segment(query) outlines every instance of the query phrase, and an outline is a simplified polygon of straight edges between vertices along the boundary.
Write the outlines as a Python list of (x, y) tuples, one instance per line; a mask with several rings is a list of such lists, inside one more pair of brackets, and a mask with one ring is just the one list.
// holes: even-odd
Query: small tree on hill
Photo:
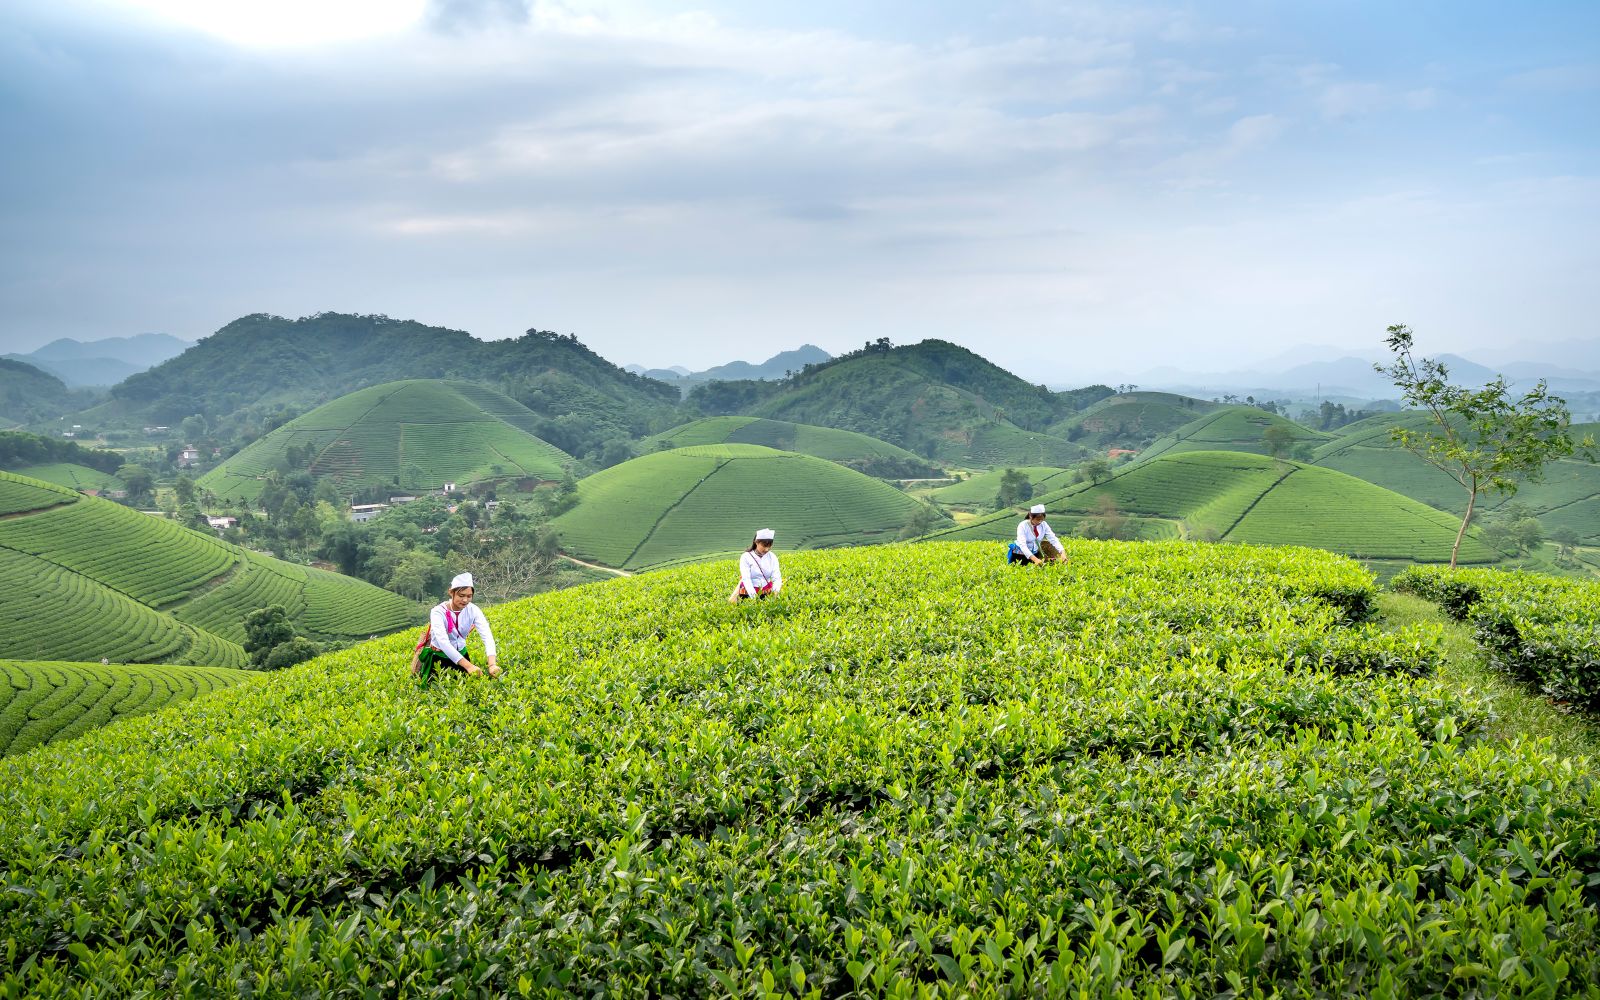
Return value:
[(1025, 472), (1008, 467), (1003, 473), (1000, 486), (995, 499), (996, 510), (1007, 508), (1031, 499), (1033, 495), (1033, 485)]
[[(1413, 358), (1413, 332), (1405, 325), (1391, 325), (1386, 342), (1396, 359), (1388, 366), (1374, 365), (1377, 371), (1389, 377), (1401, 391), (1404, 401), (1430, 412), (1434, 426), (1420, 431), (1398, 426), (1391, 429), (1391, 438), (1456, 481), (1467, 493), (1467, 505), (1452, 550), (1450, 566), (1455, 568), (1461, 541), (1472, 520), (1479, 494), (1487, 490), (1514, 494), (1520, 477), (1537, 482), (1547, 463), (1572, 454), (1576, 447), (1569, 433), (1570, 415), (1563, 398), (1550, 394), (1545, 379), (1516, 401), (1511, 399), (1503, 376), (1476, 390), (1450, 385), (1447, 366), (1438, 360)], [(1593, 448), (1592, 437), (1580, 442), (1585, 451)]]
[(275, 604), (248, 613), (243, 621), (246, 637), (244, 648), (251, 656), (251, 665), (257, 669), (264, 669), (268, 658), (274, 648), (293, 639), (294, 630), (284, 606)]
[(1263, 433), (1263, 442), (1267, 449), (1270, 456), (1277, 459), (1285, 458), (1293, 444), (1294, 438), (1293, 432), (1288, 428), (1279, 424), (1275, 424), (1267, 428)]

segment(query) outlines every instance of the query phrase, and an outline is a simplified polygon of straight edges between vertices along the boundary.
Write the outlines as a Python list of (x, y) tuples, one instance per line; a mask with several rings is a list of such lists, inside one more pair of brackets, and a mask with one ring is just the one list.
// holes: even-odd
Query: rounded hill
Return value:
[[(1303, 545), (1366, 558), (1437, 562), (1448, 562), (1459, 521), (1451, 515), (1374, 484), (1332, 470), (1240, 452), (1193, 452), (1174, 453), (1125, 467), (1102, 483), (1084, 483), (1032, 498), (1049, 508), (1051, 525), (1062, 535), (1093, 519), (1103, 528), (1108, 511), (1125, 520), (1124, 533), (1133, 537), (1181, 536), (1209, 540), (1276, 545)], [(931, 537), (939, 539), (976, 539), (1009, 540), (1014, 534), (1019, 515), (1004, 511)], [(1470, 563), (1494, 562), (1500, 556), (1470, 533), (1461, 546), (1460, 561)]]
[(576, 507), (551, 521), (564, 549), (577, 556), (614, 567), (640, 569), (676, 561), (737, 552), (747, 546), (756, 528), (774, 528), (781, 551), (893, 540), (906, 525), (929, 508), (883, 482), (825, 460), (755, 445), (718, 445), (675, 449), (642, 456), (580, 480)]
[(1217, 409), (1218, 404), (1174, 393), (1151, 391), (1137, 391), (1110, 396), (1051, 426), (1051, 433), (1085, 446), (1105, 448), (1115, 447), (1135, 449), (1150, 445), (1156, 438), (1170, 433)]
[(14, 659), (194, 664), (235, 667), (245, 666), (243, 618), (248, 612), (274, 604), (284, 605), (299, 632), (320, 640), (349, 640), (392, 631), (418, 619), (413, 602), (357, 579), (290, 563), (247, 550), (170, 521), (46, 483), (0, 472), (0, 573), (0, 585), (7, 593), (28, 595), (25, 613), (0, 615), (0, 646)]
[(1141, 452), (1140, 460), (1192, 451), (1234, 451), (1265, 455), (1272, 453), (1271, 436), (1278, 435), (1288, 450), (1303, 445), (1313, 448), (1329, 439), (1330, 435), (1310, 429), (1285, 417), (1251, 406), (1224, 406), (1191, 421), (1157, 439)]
[(1021, 996), (1581, 996), (1600, 976), (1593, 880), (1597, 826), (1594, 762), (1491, 736), (1492, 702), (1433, 675), (1444, 658), (1439, 625), (1386, 629), (1358, 619), (1377, 596), (1371, 575), (1347, 560), (1314, 550), (1071, 542), (1069, 566), (1008, 571), (985, 545), (928, 544), (793, 554), (778, 598), (727, 606), (727, 566), (689, 567), (550, 594), (490, 609), (505, 676), (496, 682), (448, 677), (424, 690), (404, 674), (409, 635), (372, 643), (0, 763), (0, 854), (9, 860), (0, 927), (9, 948), (8, 988), (17, 996)]
[(561, 479), (572, 457), (531, 433), (539, 418), (530, 410), (497, 391), (470, 383), (411, 379), (358, 390), (308, 412), (265, 435), (200, 478), (199, 486), (223, 498), (251, 498), (258, 494), (268, 472), (302, 470), (332, 478), (343, 491), (382, 486), (402, 490), (437, 490), (450, 481), (460, 484), (506, 478)]
[(852, 468), (870, 475), (892, 478), (936, 475), (940, 472), (920, 456), (900, 447), (862, 433), (787, 421), (735, 415), (702, 418), (644, 440), (643, 449), (691, 447), (724, 444), (750, 444), (809, 455)]

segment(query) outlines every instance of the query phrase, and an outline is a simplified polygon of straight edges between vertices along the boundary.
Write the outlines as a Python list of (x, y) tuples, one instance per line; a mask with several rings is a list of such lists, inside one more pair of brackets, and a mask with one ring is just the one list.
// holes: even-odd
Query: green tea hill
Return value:
[(789, 587), (774, 600), (726, 605), (727, 566), (695, 566), (559, 592), (489, 609), (507, 674), (497, 682), (447, 677), (423, 691), (403, 672), (410, 636), (394, 636), (0, 762), (0, 846), (8, 881), (0, 911), (7, 991), (16, 996), (795, 997), (1580, 997), (1600, 985), (1597, 777), (1593, 760), (1494, 736), (1491, 702), (1437, 674), (1447, 647), (1435, 622), (1389, 630), (1362, 619), (1380, 595), (1359, 565), (1317, 550), (1072, 542), (1070, 565), (1025, 573), (1001, 566), (988, 545), (896, 545), (786, 556)]
[(1178, 394), (1155, 391), (1137, 391), (1118, 394), (1096, 402), (1050, 427), (1051, 433), (1087, 447), (1099, 449), (1118, 448), (1137, 450), (1150, 446), (1157, 438), (1174, 432), (1198, 418), (1219, 408), (1219, 404)]
[(117, 720), (150, 713), (169, 704), (183, 701), (263, 675), (249, 671), (210, 667), (48, 662), (0, 660), (0, 756), (15, 754), (49, 742), (70, 739)]
[(566, 552), (615, 568), (641, 569), (677, 561), (725, 554), (729, 560), (748, 546), (757, 528), (775, 528), (780, 553), (795, 549), (864, 544), (892, 540), (926, 506), (883, 482), (822, 459), (755, 445), (735, 444), (678, 449), (642, 456), (578, 481), (578, 506), (551, 521)]
[(21, 476), (41, 480), (77, 491), (106, 491), (125, 490), (125, 484), (114, 475), (83, 465), (72, 463), (51, 463), (39, 465), (26, 465), (6, 470)]
[(712, 382), (694, 389), (688, 399), (706, 413), (716, 415), (735, 413), (851, 430), (877, 437), (942, 463), (981, 467), (1005, 465), (1065, 465), (1083, 455), (1083, 449), (1047, 432), (1047, 427), (1073, 412), (1075, 398), (1027, 382), (958, 345), (931, 339), (914, 345), (865, 349), (807, 369), (779, 382)]
[(730, 415), (704, 418), (671, 429), (644, 441), (640, 450), (646, 451), (720, 444), (752, 444), (814, 456), (872, 475), (888, 478), (908, 478), (940, 475), (941, 471), (916, 454), (868, 435), (832, 428), (745, 416)]
[[(1108, 499), (1127, 521), (1127, 529), (1139, 538), (1186, 536), (1220, 541), (1275, 545), (1303, 545), (1371, 559), (1447, 563), (1460, 519), (1399, 494), (1333, 470), (1238, 452), (1178, 452), (1125, 467), (1100, 484), (1084, 483), (1033, 498), (1047, 506), (1051, 525), (1060, 534), (1069, 533), (1087, 519), (1102, 517), (1102, 506)], [(932, 536), (936, 539), (1013, 539), (1019, 518), (1015, 512), (1002, 512)], [(1462, 563), (1491, 563), (1500, 557), (1469, 532), (1459, 555)]]
[[(926, 496), (942, 506), (961, 510), (989, 512), (993, 510), (1006, 469), (1002, 468), (973, 475), (960, 482), (930, 490)], [(1045, 466), (1025, 466), (1015, 470), (1026, 476), (1038, 496), (1061, 489), (1069, 485), (1072, 474), (1071, 470)]]
[(0, 645), (12, 659), (194, 664), (227, 667), (245, 666), (243, 619), (246, 613), (273, 604), (284, 604), (299, 631), (319, 640), (346, 640), (390, 632), (419, 620), (420, 610), (409, 600), (356, 579), (273, 559), (168, 521), (41, 481), (0, 472), (0, 589), (23, 597), (19, 613), (0, 616)]
[(174, 425), (193, 412), (213, 417), (245, 408), (285, 404), (299, 409), (329, 401), (360, 388), (406, 379), (460, 379), (502, 387), (547, 420), (577, 417), (588, 422), (643, 429), (655, 418), (670, 414), (680, 398), (677, 388), (629, 373), (605, 360), (572, 337), (532, 330), (520, 337), (486, 342), (464, 332), (378, 316), (325, 313), (293, 320), (258, 313), (235, 320), (175, 358), (129, 378), (113, 388), (110, 415)]
[[(1380, 414), (1346, 426), (1315, 450), (1313, 460), (1317, 465), (1350, 474), (1459, 516), (1465, 511), (1466, 493), (1453, 479), (1393, 442), (1389, 432), (1398, 424), (1424, 430), (1432, 421), (1422, 413)], [(1572, 530), (1584, 544), (1600, 544), (1600, 466), (1579, 458), (1556, 461), (1547, 465), (1541, 482), (1524, 482), (1513, 495), (1491, 494), (1480, 496), (1477, 512), (1489, 514), (1513, 501), (1527, 506), (1548, 532), (1564, 529)], [(1573, 425), (1574, 437), (1600, 432), (1600, 425)]]
[(1268, 431), (1274, 429), (1283, 436), (1290, 449), (1303, 445), (1313, 448), (1330, 439), (1330, 435), (1306, 427), (1279, 415), (1249, 406), (1223, 406), (1193, 420), (1158, 438), (1139, 454), (1141, 461), (1168, 454), (1179, 454), (1190, 451), (1232, 451), (1269, 455)]
[(282, 425), (199, 478), (198, 485), (224, 499), (252, 498), (258, 494), (269, 472), (303, 470), (332, 479), (346, 493), (365, 487), (384, 487), (399, 490), (437, 490), (449, 481), (464, 487), (480, 480), (524, 478), (559, 481), (573, 458), (531, 432), (540, 419), (530, 410), (499, 392), (472, 383), (409, 379), (352, 392)]

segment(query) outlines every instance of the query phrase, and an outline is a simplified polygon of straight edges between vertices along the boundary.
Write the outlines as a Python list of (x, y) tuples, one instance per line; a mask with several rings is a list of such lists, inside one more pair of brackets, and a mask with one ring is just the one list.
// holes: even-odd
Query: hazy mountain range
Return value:
[(681, 366), (673, 366), (663, 369), (649, 369), (636, 364), (624, 365), (625, 370), (682, 387), (706, 381), (761, 380), (779, 379), (789, 372), (799, 372), (805, 365), (824, 362), (832, 358), (831, 354), (814, 345), (806, 344), (798, 348), (777, 354), (760, 363), (752, 363), (740, 360), (696, 372)]
[(55, 340), (29, 353), (3, 355), (8, 359), (22, 361), (59, 378), (69, 387), (109, 386), (179, 355), (192, 346), (193, 342), (160, 333), (145, 333), (137, 335), (107, 338), (85, 342), (67, 338)]

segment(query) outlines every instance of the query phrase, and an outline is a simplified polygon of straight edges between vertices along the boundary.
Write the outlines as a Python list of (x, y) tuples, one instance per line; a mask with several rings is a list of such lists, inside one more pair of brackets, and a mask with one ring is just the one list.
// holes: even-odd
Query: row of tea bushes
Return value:
[(1429, 678), (1442, 648), (1434, 626), (1387, 633), (1354, 619), (1373, 591), (1371, 576), (1349, 561), (1311, 550), (1070, 542), (1067, 567), (1006, 568), (987, 544), (925, 544), (786, 555), (786, 592), (768, 601), (726, 605), (732, 564), (691, 567), (549, 594), (490, 610), (507, 674), (500, 682), (451, 678), (422, 691), (404, 675), (411, 637), (389, 637), (0, 766), (0, 928), (7, 943), (0, 990), (10, 995), (574, 996), (1567, 996), (1600, 991), (1596, 899), (1600, 873), (1600, 791), (1591, 772), (1528, 747), (1481, 742), (1486, 708)]
[(1395, 577), (1390, 586), (1439, 603), (1452, 617), (1472, 623), (1476, 640), (1486, 649), (1493, 664), (1516, 678), (1534, 684), (1552, 698), (1591, 712), (1600, 711), (1600, 584), (1533, 573), (1486, 570), (1451, 570), (1440, 567), (1414, 567)]

